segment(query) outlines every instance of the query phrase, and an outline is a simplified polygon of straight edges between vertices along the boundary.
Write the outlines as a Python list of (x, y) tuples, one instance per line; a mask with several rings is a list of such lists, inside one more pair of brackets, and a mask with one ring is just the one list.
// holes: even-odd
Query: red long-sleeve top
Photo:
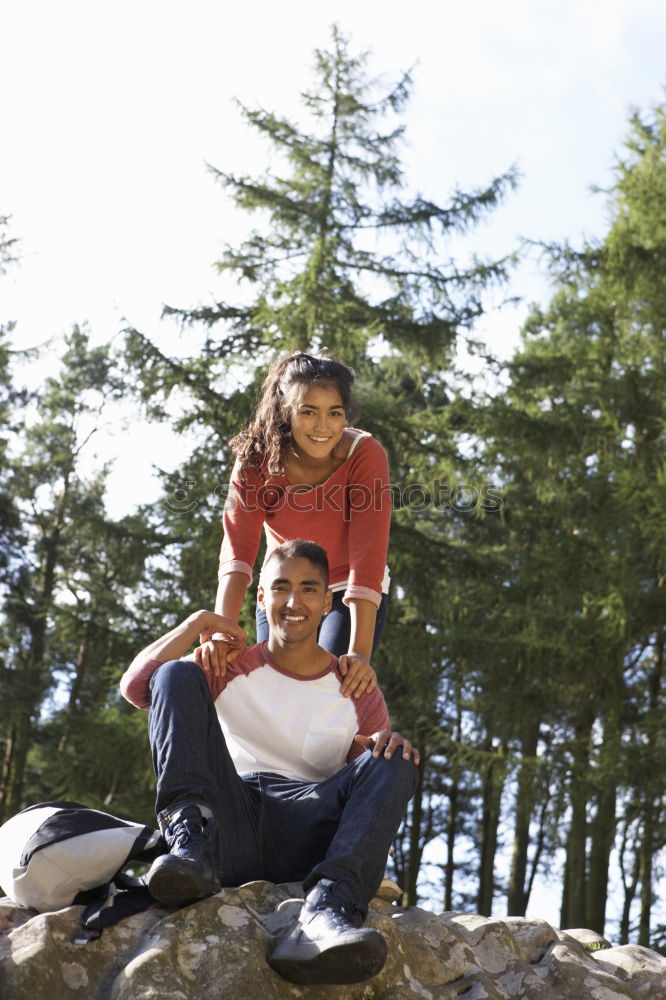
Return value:
[(270, 476), (260, 468), (234, 466), (223, 518), (224, 536), (221, 548), (219, 573), (220, 577), (232, 572), (243, 572), (252, 580), (252, 570), (258, 551), (262, 527), (266, 534), (267, 554), (286, 541), (295, 538), (304, 538), (319, 543), (327, 552), (330, 571), (329, 585), (335, 590), (345, 589), (344, 604), (355, 598), (366, 599), (379, 607), (382, 591), (389, 589), (386, 562), (392, 503), (386, 452), (369, 433), (364, 432), (355, 441), (346, 459), (323, 484), (315, 486), (293, 486), (285, 475)]

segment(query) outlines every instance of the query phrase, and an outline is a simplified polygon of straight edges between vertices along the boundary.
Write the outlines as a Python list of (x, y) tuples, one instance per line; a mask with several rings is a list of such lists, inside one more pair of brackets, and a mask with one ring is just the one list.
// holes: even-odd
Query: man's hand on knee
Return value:
[(404, 737), (397, 731), (387, 729), (378, 732), (370, 736), (356, 735), (355, 740), (367, 749), (371, 749), (373, 757), (378, 757), (383, 754), (389, 760), (398, 748), (402, 748), (402, 756), (404, 760), (412, 759), (414, 764), (418, 766), (420, 759), (420, 754), (418, 749), (412, 745), (411, 741)]

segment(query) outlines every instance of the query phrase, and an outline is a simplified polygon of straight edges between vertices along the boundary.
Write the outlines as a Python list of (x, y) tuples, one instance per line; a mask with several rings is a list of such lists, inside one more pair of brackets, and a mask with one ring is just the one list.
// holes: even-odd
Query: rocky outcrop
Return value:
[(175, 912), (155, 906), (104, 931), (99, 941), (75, 944), (81, 907), (37, 915), (6, 900), (0, 901), (0, 996), (5, 1000), (63, 1000), (70, 997), (82, 1000), (280, 1000), (312, 997), (335, 1000), (542, 1000), (666, 1000), (666, 958), (636, 945), (613, 947), (591, 931), (557, 931), (544, 921), (515, 918), (491, 919), (455, 912), (436, 914), (416, 907), (401, 909), (382, 899), (373, 901), (367, 923), (384, 933), (389, 943), (389, 958), (382, 973), (367, 983), (342, 987), (296, 987), (282, 980), (264, 961), (274, 937), (297, 915), (300, 906), (300, 886), (255, 882), (217, 895)]

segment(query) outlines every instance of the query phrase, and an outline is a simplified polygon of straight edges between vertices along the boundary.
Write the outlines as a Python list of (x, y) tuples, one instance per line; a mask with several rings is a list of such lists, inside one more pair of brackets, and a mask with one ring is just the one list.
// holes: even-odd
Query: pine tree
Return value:
[(505, 278), (508, 261), (472, 261), (465, 268), (442, 258), (441, 238), (466, 232), (494, 208), (515, 182), (514, 170), (492, 180), (485, 189), (471, 192), (456, 191), (444, 207), (418, 195), (399, 199), (405, 183), (399, 157), (404, 125), (384, 125), (404, 109), (412, 87), (409, 72), (388, 90), (367, 74), (367, 54), (352, 56), (347, 38), (334, 26), (329, 51), (315, 51), (315, 86), (301, 95), (308, 128), (268, 111), (239, 105), (243, 118), (269, 142), (278, 166), (259, 178), (241, 177), (213, 167), (213, 173), (242, 211), (261, 214), (264, 227), (251, 233), (239, 248), (227, 247), (217, 264), (219, 272), (248, 287), (247, 303), (219, 303), (213, 308), (174, 311), (188, 322), (202, 320), (210, 331), (203, 353), (209, 360), (239, 355), (246, 364), (256, 351), (265, 358), (266, 348), (311, 350), (324, 346), (356, 365), (366, 358), (368, 350), (379, 342), (403, 354), (442, 365), (457, 337), (482, 312), (481, 293), (489, 281)]

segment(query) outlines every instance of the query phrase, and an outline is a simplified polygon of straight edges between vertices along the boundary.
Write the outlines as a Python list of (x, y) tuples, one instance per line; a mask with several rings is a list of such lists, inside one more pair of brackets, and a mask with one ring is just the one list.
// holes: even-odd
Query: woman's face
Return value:
[(308, 392), (289, 407), (289, 420), (294, 444), (298, 452), (312, 459), (327, 459), (340, 440), (346, 425), (346, 416), (341, 396), (338, 389), (313, 386)]

